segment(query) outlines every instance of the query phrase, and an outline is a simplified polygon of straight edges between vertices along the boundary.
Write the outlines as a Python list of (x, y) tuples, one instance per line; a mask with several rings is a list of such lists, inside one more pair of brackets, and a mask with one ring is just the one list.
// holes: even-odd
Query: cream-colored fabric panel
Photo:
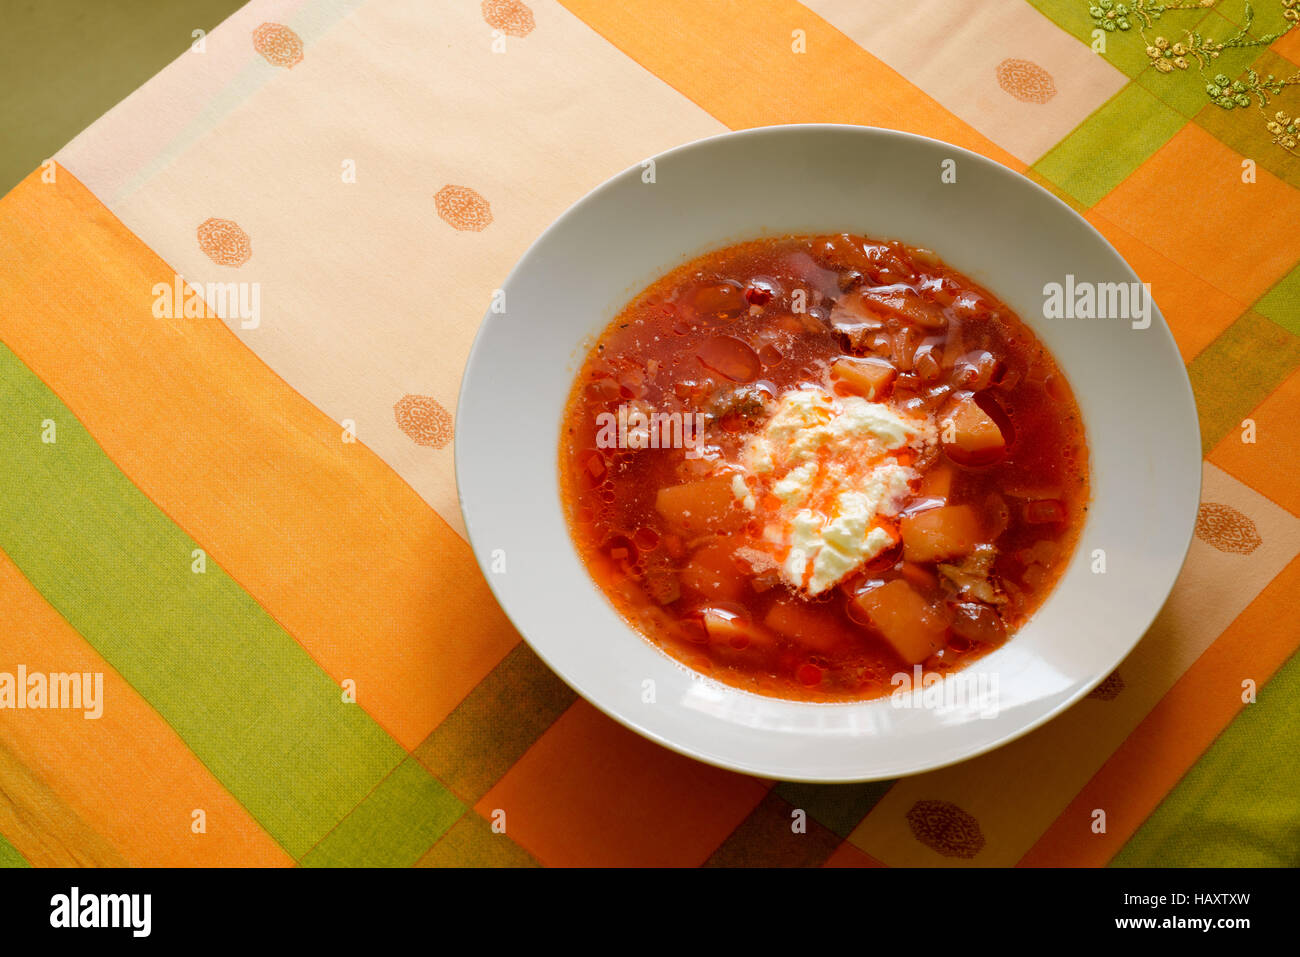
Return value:
[(88, 128), (56, 155), (57, 161), (76, 175), (102, 202), (111, 206), (146, 181), (148, 177), (276, 74), (261, 57), (250, 58), (250, 36), (263, 22), (294, 23), (296, 33), (308, 40), (333, 24), (359, 0), (319, 0), (304, 9), (307, 0), (260, 0), (242, 7), (208, 35), (194, 38), (188, 50)]
[[(282, 3), (257, 0), (212, 33), (205, 54), (188, 54), (72, 144), (59, 158), (137, 234), (191, 283), (256, 282), (260, 288), (260, 324), (227, 323), (270, 367), (333, 419), (354, 422), (357, 438), (381, 456), (463, 535), (454, 486), (452, 446), (419, 444), (413, 436), (440, 444), (439, 430), (400, 429), (395, 407), (405, 396), (427, 397), (453, 416), (460, 377), (477, 324), (517, 258), (560, 212), (601, 180), (667, 147), (725, 130), (720, 123), (625, 56), (553, 1), (530, 3), (535, 26), (523, 37), (492, 29), (477, 3), (376, 0), (356, 6), (307, 4), (281, 21), (303, 40), (301, 60), (277, 67), (254, 50), (253, 31), (285, 9)], [(176, 127), (181, 141), (139, 149), (131, 140), (159, 106), (191, 95), (207, 99)], [(470, 189), (489, 204), (491, 221), (481, 230), (455, 228), (456, 212), (440, 218), (435, 196), (448, 185)], [(247, 236), (248, 260), (201, 249), (198, 227), (211, 219), (230, 221)], [(224, 87), (211, 74), (217, 61), (230, 80)]]
[(1005, 2), (976, 5), (943, 0), (898, 3), (894, 0), (803, 0), (804, 4), (986, 136), (1027, 164), (1032, 164), (1128, 82), (1121, 72), (1024, 2)]

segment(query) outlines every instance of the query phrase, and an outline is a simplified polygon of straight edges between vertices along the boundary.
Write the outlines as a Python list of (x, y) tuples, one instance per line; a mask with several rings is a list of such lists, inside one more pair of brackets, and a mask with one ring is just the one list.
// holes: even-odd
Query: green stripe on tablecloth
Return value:
[(1092, 207), (1158, 150), (1188, 121), (1141, 86), (1129, 83), (1040, 159), (1032, 168), (1088, 207)]
[(531, 868), (540, 866), (534, 858), (505, 834), (494, 831), (491, 824), (471, 808), (458, 820), (416, 864), (417, 867), (440, 868)]
[(7, 840), (4, 836), (0, 833), (0, 868), (21, 868), (30, 866), (26, 860)]
[(835, 851), (841, 842), (837, 835), (808, 815), (806, 809), (797, 808), (775, 791), (769, 791), (765, 798), (714, 852), (706, 862), (705, 867), (820, 867)]
[[(356, 705), (344, 703), (340, 689), (257, 603), (211, 559), (204, 574), (191, 572), (192, 552), (197, 546), (116, 468), (66, 406), (6, 346), (0, 348), (0, 545), (43, 596), (164, 717), (220, 781), (294, 857), (313, 846), (396, 766), (405, 752)], [(47, 420), (56, 424), (55, 443), (41, 441)]]
[(847, 838), (890, 788), (894, 780), (849, 784), (815, 784), (779, 782), (773, 790), (796, 808), (804, 809), (810, 817), (818, 821), (842, 838)]
[(1300, 336), (1300, 262), (1294, 268), (1259, 299), (1253, 307), (1253, 311), (1268, 318), (1284, 328), (1294, 335)]
[(401, 867), (413, 865), (465, 811), (465, 807), (413, 758), (408, 758), (315, 848), (303, 858), (302, 865), (316, 867)]
[(1248, 310), (1195, 357), (1188, 367), (1189, 379), (1195, 395), (1201, 430), (1203, 453), (1207, 454), (1225, 436), (1241, 426), (1241, 422), (1300, 366), (1300, 339), (1281, 326), (1262, 317)]
[(472, 803), (488, 791), (572, 703), (576, 695), (521, 640), (412, 754), (459, 796)]
[(1300, 682), (1300, 654), (1293, 655), (1260, 692), (1256, 702), (1245, 707), (1114, 858), (1110, 866), (1128, 867), (1213, 866), (1300, 866), (1300, 825), (1295, 814), (1300, 786)]

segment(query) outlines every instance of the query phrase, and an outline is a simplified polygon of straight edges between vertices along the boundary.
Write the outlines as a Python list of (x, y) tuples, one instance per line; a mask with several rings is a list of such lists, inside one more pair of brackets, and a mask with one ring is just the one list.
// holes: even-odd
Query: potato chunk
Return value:
[(904, 556), (907, 561), (918, 562), (940, 561), (969, 554), (981, 541), (981, 527), (975, 511), (967, 505), (937, 507), (906, 516), (899, 523), (904, 546)]
[(948, 624), (943, 615), (901, 578), (857, 595), (853, 600), (858, 612), (894, 649), (902, 660), (909, 665), (919, 663), (945, 646)]
[(711, 644), (728, 648), (738, 651), (748, 648), (769, 647), (774, 642), (771, 634), (732, 609), (708, 607), (702, 610), (701, 615), (706, 633)]
[(872, 358), (855, 359), (849, 358), (839, 358), (831, 366), (832, 377), (842, 383), (850, 390), (870, 400), (874, 400), (881, 396), (892, 382), (896, 374), (895, 366), (882, 359)]
[(948, 499), (951, 495), (952, 486), (955, 473), (953, 467), (948, 464), (936, 464), (923, 474), (918, 492), (918, 496)]
[(656, 496), (656, 510), (675, 530), (689, 537), (710, 531), (733, 531), (747, 520), (747, 515), (735, 507), (735, 496), (732, 490), (732, 475), (724, 474), (660, 489)]
[(690, 592), (708, 599), (741, 602), (749, 595), (749, 581), (751, 574), (737, 558), (737, 550), (742, 540), (735, 536), (722, 536), (699, 547), (681, 569), (679, 575), (681, 585)]
[(967, 395), (953, 402), (940, 422), (940, 435), (946, 451), (958, 462), (969, 464), (976, 459), (982, 462), (995, 460), (1005, 449), (1005, 439), (998, 425), (975, 401), (973, 396)]
[(773, 602), (763, 622), (770, 629), (794, 640), (805, 650), (816, 652), (830, 652), (845, 640), (845, 634), (832, 618), (798, 599), (779, 598)]

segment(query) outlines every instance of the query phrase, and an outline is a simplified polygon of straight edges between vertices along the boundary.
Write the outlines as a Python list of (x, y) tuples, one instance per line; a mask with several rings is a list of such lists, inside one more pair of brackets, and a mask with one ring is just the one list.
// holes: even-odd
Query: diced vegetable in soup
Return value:
[(918, 666), (940, 673), (961, 667), (1010, 639), (1048, 595), (1073, 554), (1089, 501), (1088, 453), (1077, 404), (1052, 355), (1003, 303), (927, 251), (852, 234), (756, 241), (717, 251), (674, 270), (637, 297), (596, 340), (575, 381), (563, 422), (560, 463), (564, 502), (575, 545), (597, 583), (621, 614), (648, 639), (687, 665), (724, 682), (770, 696), (806, 700), (860, 700), (890, 693), (892, 676)]

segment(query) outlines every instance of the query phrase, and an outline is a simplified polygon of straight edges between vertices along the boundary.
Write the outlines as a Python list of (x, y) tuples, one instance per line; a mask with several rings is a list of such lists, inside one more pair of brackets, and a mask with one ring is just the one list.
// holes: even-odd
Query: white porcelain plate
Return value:
[[(1153, 307), (1148, 328), (1127, 318), (1045, 318), (1045, 288), (1051, 283), (1135, 283), (1138, 277), (1086, 221), (1028, 179), (966, 150), (919, 136), (852, 125), (798, 125), (756, 129), (709, 138), (663, 153), (614, 177), (571, 206), (530, 248), (504, 284), (505, 311), (487, 313), (467, 364), (457, 413), (456, 466), (463, 514), (477, 559), (503, 609), (538, 654), (576, 691), (611, 717), (653, 740), (702, 761), (774, 779), (851, 782), (912, 774), (963, 760), (1008, 742), (1060, 713), (1106, 677), (1136, 644), (1163, 604), (1185, 559), (1200, 498), (1200, 445), (1194, 402), (1182, 361), (1162, 317)], [(758, 237), (845, 231), (923, 246), (1000, 297), (1024, 319), (1053, 353), (1076, 392), (1090, 446), (1093, 502), (1072, 563), (1040, 610), (1004, 646), (957, 673), (966, 685), (899, 700), (817, 705), (762, 697), (706, 679), (659, 651), (618, 616), (579, 561), (564, 522), (558, 484), (558, 450), (563, 407), (587, 346), (635, 294), (672, 268), (711, 249)]]

